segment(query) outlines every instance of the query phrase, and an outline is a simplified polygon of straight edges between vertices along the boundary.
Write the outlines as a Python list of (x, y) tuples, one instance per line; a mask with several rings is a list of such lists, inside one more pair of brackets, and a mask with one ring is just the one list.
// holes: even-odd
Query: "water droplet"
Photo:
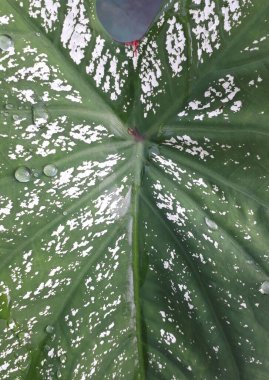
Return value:
[(67, 212), (65, 211), (63, 211), (63, 215), (66, 216), (67, 214)]
[(218, 225), (213, 221), (207, 217), (205, 217), (205, 222), (208, 227), (212, 230), (216, 230), (218, 229)]
[(35, 33), (37, 37), (40, 37), (41, 35), (41, 33), (37, 32)]
[(9, 292), (7, 288), (1, 287), (0, 290), (0, 319), (7, 320), (9, 319), (10, 312), (10, 308), (9, 307), (10, 301)]
[(7, 116), (5, 117), (9, 116), (9, 113), (8, 112), (4, 112), (4, 116)]
[(262, 285), (261, 286), (260, 291), (263, 295), (264, 294), (268, 295), (269, 293), (269, 281), (264, 281)]
[(150, 158), (154, 157), (152, 156), (155, 155), (160, 155), (159, 147), (155, 144), (151, 144), (148, 149), (149, 157)]
[(121, 313), (124, 318), (130, 318), (131, 312), (129, 307), (127, 306), (125, 306), (122, 311)]
[(32, 106), (32, 111), (33, 123), (38, 126), (41, 126), (47, 123), (49, 116), (49, 115), (44, 104), (40, 103), (37, 104)]
[(17, 334), (18, 340), (19, 338), (20, 343), (25, 344), (29, 342), (30, 336), (27, 332), (21, 331)]
[(47, 325), (45, 329), (45, 330), (48, 334), (52, 334), (54, 331), (54, 327), (50, 325)]
[(15, 172), (15, 178), (20, 182), (29, 182), (31, 179), (31, 170), (29, 168), (22, 166), (18, 168), (17, 168)]
[(20, 119), (19, 115), (13, 115), (13, 117), (12, 117), (14, 121), (18, 121)]
[(66, 355), (62, 354), (64, 355), (59, 356), (61, 357), (59, 358), (61, 363), (64, 364), (66, 361), (67, 360)]
[(29, 359), (31, 358), (30, 351), (30, 347), (28, 344), (24, 345), (22, 345), (20, 344), (16, 351), (16, 354), (14, 351), (14, 355), (16, 358), (16, 363), (20, 368), (21, 369), (28, 363), (29, 365)]
[(16, 334), (21, 330), (20, 326), (19, 325), (14, 319), (10, 319), (8, 323), (9, 328)]
[(40, 177), (42, 173), (41, 170), (36, 169), (32, 169), (33, 176), (36, 178)]
[(62, 374), (60, 370), (58, 369), (56, 373), (56, 375), (58, 379), (62, 378)]
[(5, 106), (5, 109), (9, 110), (13, 109), (13, 105), (9, 103), (8, 102)]
[(24, 336), (25, 333), (23, 332), (19, 332), (17, 335), (17, 337), (20, 339), (18, 340), (23, 340)]
[(53, 177), (57, 175), (58, 170), (56, 166), (51, 164), (46, 165), (43, 169), (43, 173), (47, 176), (49, 177)]
[(12, 38), (10, 36), (3, 34), (1, 34), (0, 37), (0, 48), (2, 51), (6, 51), (10, 49), (10, 48), (14, 46), (14, 44)]
[(19, 366), (21, 371), (25, 371), (28, 370), (31, 362), (31, 356), (29, 352), (25, 351), (23, 354), (22, 356), (21, 354), (20, 360), (21, 358)]
[(45, 345), (44, 348), (45, 351), (50, 351), (50, 346), (49, 345)]

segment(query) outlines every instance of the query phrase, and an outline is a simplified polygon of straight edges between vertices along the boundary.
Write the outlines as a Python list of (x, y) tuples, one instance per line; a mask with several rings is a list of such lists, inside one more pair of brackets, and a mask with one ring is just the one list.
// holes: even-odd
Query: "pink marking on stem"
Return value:
[(145, 139), (143, 135), (142, 135), (134, 128), (128, 128), (128, 134), (132, 136), (133, 136), (134, 140), (137, 142), (145, 141), (143, 140)]
[(127, 46), (131, 46), (133, 47), (134, 57), (138, 57), (137, 56), (139, 45), (139, 40), (133, 40), (135, 41), (125, 42), (126, 47)]

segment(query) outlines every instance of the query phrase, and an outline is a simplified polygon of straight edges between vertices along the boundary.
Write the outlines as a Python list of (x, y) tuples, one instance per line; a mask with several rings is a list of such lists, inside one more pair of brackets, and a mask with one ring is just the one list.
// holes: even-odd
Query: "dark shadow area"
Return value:
[(97, 14), (106, 31), (110, 34), (112, 38), (120, 42), (128, 42), (136, 40), (140, 40), (147, 31), (150, 25), (158, 13), (163, 0), (96, 0)]

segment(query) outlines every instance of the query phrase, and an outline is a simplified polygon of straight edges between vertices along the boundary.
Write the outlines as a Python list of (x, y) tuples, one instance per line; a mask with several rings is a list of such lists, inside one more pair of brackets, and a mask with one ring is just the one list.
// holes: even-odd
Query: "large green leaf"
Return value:
[[(268, 153), (269, 7), (267, 0), (195, 0), (165, 1), (161, 12), (142, 41), (137, 55), (131, 48), (112, 41), (96, 17), (95, 0), (0, 0), (0, 43), (3, 49), (0, 54), (1, 92), (1, 199), (0, 324), (1, 330), (0, 379), (47, 380), (61, 378), (65, 380), (114, 379), (168, 380), (195, 379), (204, 380), (223, 379), (266, 380), (269, 372), (268, 316), (269, 312), (269, 233)], [(52, 168), (45, 165), (54, 165), (59, 170), (54, 177)]]

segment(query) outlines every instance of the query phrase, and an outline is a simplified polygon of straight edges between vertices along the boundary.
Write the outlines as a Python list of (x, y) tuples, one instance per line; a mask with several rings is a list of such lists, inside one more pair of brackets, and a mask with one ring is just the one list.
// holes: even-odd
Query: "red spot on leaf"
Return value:
[(128, 134), (133, 136), (135, 141), (138, 142), (144, 141), (144, 136), (140, 134), (137, 130), (138, 129), (132, 128), (128, 128)]
[(139, 40), (133, 40), (135, 41), (125, 42), (126, 47), (127, 46), (132, 46), (133, 48), (134, 56), (136, 57), (138, 52), (139, 44)]

